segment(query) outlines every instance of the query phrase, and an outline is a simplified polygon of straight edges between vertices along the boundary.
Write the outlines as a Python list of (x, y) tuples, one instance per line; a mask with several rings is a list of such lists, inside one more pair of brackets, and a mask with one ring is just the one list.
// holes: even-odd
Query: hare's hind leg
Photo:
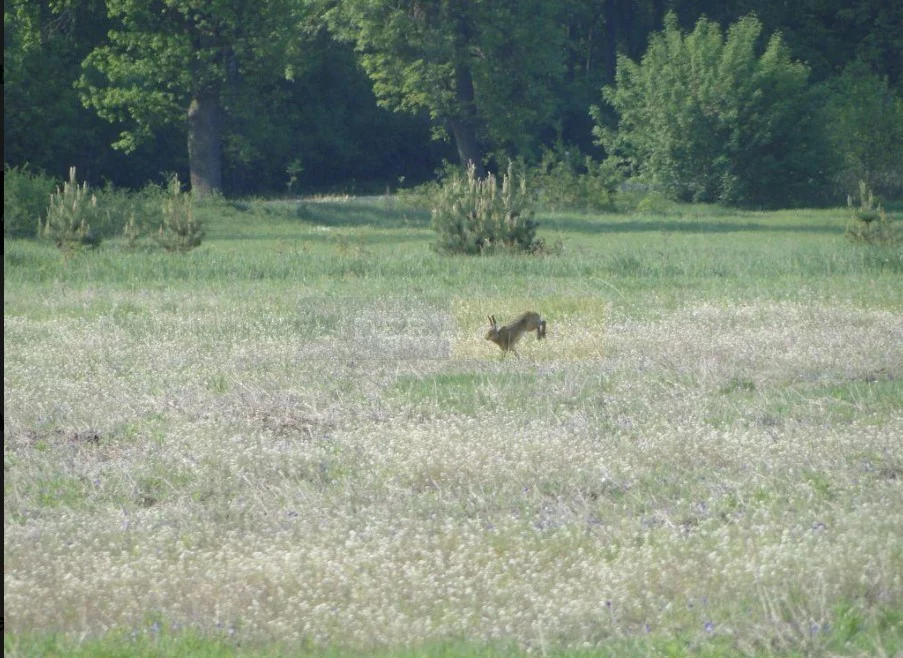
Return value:
[(502, 347), (502, 354), (501, 359), (504, 360), (506, 359), (509, 353), (513, 353), (518, 360), (520, 357), (513, 344), (507, 343), (506, 342), (505, 346), (499, 346)]

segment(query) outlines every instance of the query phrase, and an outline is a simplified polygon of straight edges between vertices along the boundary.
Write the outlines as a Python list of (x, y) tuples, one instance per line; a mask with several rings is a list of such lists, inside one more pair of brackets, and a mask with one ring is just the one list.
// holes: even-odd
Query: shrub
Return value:
[(744, 17), (730, 27), (725, 38), (718, 24), (701, 17), (691, 34), (683, 34), (673, 13), (666, 17), (664, 30), (650, 37), (650, 45), (639, 64), (622, 55), (618, 60), (615, 85), (603, 88), (603, 97), (619, 114), (617, 131), (605, 128), (600, 108), (592, 108), (596, 138), (616, 164), (676, 200), (762, 206), (795, 205), (820, 200), (831, 172), (825, 170), (827, 143), (813, 111), (819, 101), (816, 92), (808, 83), (808, 68), (792, 59), (779, 34), (771, 36), (763, 53), (757, 57), (757, 44), (763, 26), (754, 16)]
[(543, 244), (534, 237), (538, 224), (533, 218), (534, 199), (527, 189), (526, 178), (522, 175), (517, 178), (513, 172), (513, 166), (509, 164), (508, 172), (502, 176), (501, 185), (495, 175), (490, 173), (485, 179), (478, 178), (472, 165), (467, 170), (466, 175), (452, 174), (434, 193), (431, 206), (433, 228), (439, 233), (439, 240), (434, 246), (439, 251), (450, 253), (477, 254), (498, 251), (533, 252), (541, 250)]
[(461, 172), (460, 165), (451, 163), (447, 160), (443, 160), (442, 165), (435, 170), (433, 178), (417, 185), (412, 187), (398, 189), (396, 195), (399, 202), (405, 207), (410, 209), (430, 211), (434, 206), (434, 202), (441, 188), (453, 178), (460, 178)]
[(145, 191), (136, 192), (124, 189), (115, 188), (108, 183), (104, 188), (95, 192), (97, 199), (97, 206), (94, 219), (92, 223), (92, 229), (105, 238), (122, 235), (125, 227), (136, 217), (144, 217), (148, 212), (148, 203), (150, 199)]
[(203, 222), (194, 216), (191, 194), (187, 192), (182, 192), (180, 183), (177, 175), (172, 175), (167, 186), (162, 205), (163, 220), (156, 237), (157, 243), (167, 251), (186, 252), (194, 248), (200, 244), (204, 235)]
[(855, 241), (881, 245), (891, 245), (899, 243), (901, 238), (899, 229), (889, 217), (883, 207), (876, 202), (872, 191), (864, 180), (859, 181), (859, 206), (855, 208), (852, 196), (848, 196), (847, 205), (851, 214), (845, 233), (848, 238)]
[(100, 236), (91, 230), (91, 222), (97, 215), (97, 196), (90, 192), (86, 181), (80, 186), (77, 181), (75, 167), (70, 167), (68, 180), (51, 195), (41, 232), (42, 236), (53, 240), (58, 247), (65, 249), (79, 249), (99, 246)]
[(607, 163), (595, 163), (592, 158), (581, 153), (576, 147), (569, 149), (560, 144), (554, 149), (544, 149), (540, 164), (530, 172), (530, 186), (537, 191), (539, 203), (548, 209), (554, 211), (566, 209), (585, 210), (607, 210), (613, 208), (615, 192), (620, 181), (620, 175)]
[(29, 171), (27, 167), (14, 167), (4, 166), (4, 190), (3, 229), (5, 237), (37, 237), (42, 226), (48, 205), (48, 199), (57, 185), (57, 181), (42, 173)]

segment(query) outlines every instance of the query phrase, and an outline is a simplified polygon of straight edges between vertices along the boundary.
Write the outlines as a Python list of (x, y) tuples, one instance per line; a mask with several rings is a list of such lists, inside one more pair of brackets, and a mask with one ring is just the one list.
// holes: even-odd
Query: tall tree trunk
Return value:
[(474, 99), (474, 90), (471, 70), (467, 64), (459, 63), (455, 68), (457, 102), (459, 110), (456, 116), (448, 118), (447, 122), (455, 140), (460, 161), (465, 168), (472, 164), (478, 177), (484, 178), (486, 173), (482, 163), (482, 150), (476, 135), (476, 109)]
[(222, 132), (220, 98), (218, 90), (196, 93), (188, 109), (188, 146), (190, 177), (192, 193), (195, 198), (199, 199), (222, 189)]
[(466, 168), (472, 163), (475, 169), (475, 173), (480, 179), (486, 176), (485, 170), (482, 164), (482, 153), (476, 138), (473, 126), (466, 121), (458, 118), (449, 118), (447, 123), (455, 140), (459, 159), (462, 166)]

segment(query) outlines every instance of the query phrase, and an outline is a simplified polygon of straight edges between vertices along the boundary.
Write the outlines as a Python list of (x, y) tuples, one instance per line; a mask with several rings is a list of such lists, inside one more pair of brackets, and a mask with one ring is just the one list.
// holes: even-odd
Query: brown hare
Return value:
[(490, 328), (485, 337), (488, 340), (497, 344), (503, 352), (503, 357), (510, 351), (520, 358), (515, 349), (515, 345), (525, 333), (536, 330), (538, 341), (546, 336), (546, 323), (537, 312), (527, 311), (512, 323), (499, 328), (493, 315), (488, 316)]

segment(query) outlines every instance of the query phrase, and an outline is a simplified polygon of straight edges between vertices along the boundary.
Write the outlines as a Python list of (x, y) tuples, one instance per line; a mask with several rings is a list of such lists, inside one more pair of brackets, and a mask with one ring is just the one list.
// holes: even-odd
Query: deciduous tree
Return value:
[(300, 0), (107, 0), (107, 11), (113, 24), (107, 43), (95, 49), (84, 61), (84, 71), (79, 84), (84, 103), (109, 120), (126, 126), (115, 146), (128, 152), (163, 126), (181, 121), (187, 122), (187, 144), (192, 191), (198, 198), (222, 188), (223, 94), (226, 85), (244, 85), (248, 93), (254, 93), (254, 84), (262, 78), (285, 74), (290, 52), (300, 39)]
[(482, 178), (487, 151), (502, 151), (510, 155), (537, 145), (540, 131), (553, 127), (557, 100), (553, 94), (555, 84), (563, 75), (565, 29), (556, 21), (556, 4), (538, 0), (347, 0), (337, 4), (328, 14), (330, 26), (339, 37), (353, 42), (360, 54), (362, 64), (372, 79), (378, 100), (391, 109), (411, 111), (427, 108), (435, 122), (453, 136), (462, 165), (472, 163)]
[(663, 32), (652, 35), (648, 50), (639, 63), (619, 56), (616, 85), (604, 88), (603, 96), (619, 114), (617, 132), (605, 128), (598, 108), (593, 109), (598, 121), (596, 135), (608, 153), (641, 177), (677, 199), (754, 205), (799, 204), (818, 200), (828, 178), (827, 143), (816, 121), (816, 91), (808, 84), (808, 68), (791, 57), (779, 34), (772, 35), (761, 54), (758, 46), (762, 25), (753, 15), (738, 20), (724, 36), (719, 25), (702, 17), (689, 35), (682, 32), (674, 14), (667, 15)]

